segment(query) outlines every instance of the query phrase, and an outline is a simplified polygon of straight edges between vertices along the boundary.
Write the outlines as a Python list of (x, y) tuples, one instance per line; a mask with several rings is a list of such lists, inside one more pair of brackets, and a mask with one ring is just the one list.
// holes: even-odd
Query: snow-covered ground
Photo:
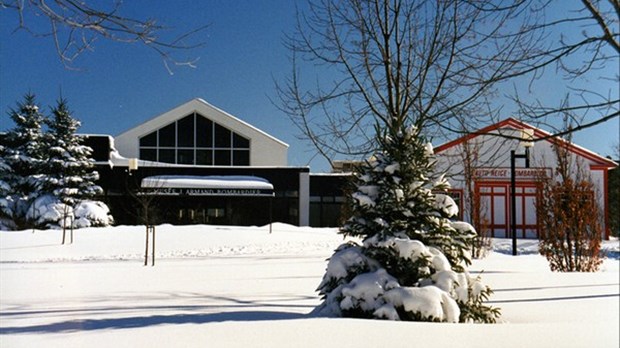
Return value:
[(312, 317), (309, 313), (320, 301), (315, 290), (325, 272), (326, 260), (343, 240), (334, 229), (314, 229), (275, 224), (272, 233), (265, 227), (179, 226), (163, 225), (156, 228), (156, 266), (143, 267), (145, 231), (141, 225), (76, 230), (73, 244), (61, 245), (61, 230), (0, 232), (0, 347), (345, 347), (615, 347), (619, 347), (620, 303), (618, 240), (604, 243), (609, 255), (599, 273), (550, 273), (546, 260), (536, 253), (536, 241), (520, 241), (518, 257), (510, 256), (510, 240), (495, 240), (494, 251), (485, 259), (475, 261), (469, 270), (475, 274), (482, 272), (483, 280), (495, 290), (491, 303), (502, 308), (502, 323), (494, 325), (418, 323)]

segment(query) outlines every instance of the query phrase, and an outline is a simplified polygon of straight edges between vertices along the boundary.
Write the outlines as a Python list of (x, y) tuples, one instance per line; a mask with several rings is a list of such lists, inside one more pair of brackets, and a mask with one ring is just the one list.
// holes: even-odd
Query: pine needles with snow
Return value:
[(471, 262), (470, 251), (476, 232), (468, 223), (451, 220), (458, 214), (457, 206), (447, 193), (449, 185), (442, 175), (434, 177), (433, 170), (434, 164), (432, 144), (425, 142), (418, 128), (401, 128), (394, 131), (384, 131), (379, 139), (381, 150), (361, 166), (355, 176), (354, 189), (350, 201), (352, 215), (341, 229), (341, 234), (361, 238), (362, 244), (350, 242), (339, 247), (329, 261), (326, 272), (318, 288), (324, 302), (315, 310), (323, 315), (398, 320), (450, 322), (495, 322), (500, 314), (498, 309), (483, 305), (493, 291), (482, 283), (480, 277), (471, 277), (466, 269)]

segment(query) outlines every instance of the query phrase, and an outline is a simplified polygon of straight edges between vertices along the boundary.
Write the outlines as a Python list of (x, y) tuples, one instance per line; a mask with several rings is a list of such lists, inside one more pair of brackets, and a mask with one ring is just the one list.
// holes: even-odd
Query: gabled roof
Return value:
[(617, 163), (611, 160), (559, 137), (553, 137), (551, 133), (535, 127), (524, 122), (512, 118), (508, 118), (495, 124), (490, 125), (479, 130), (466, 135), (452, 141), (447, 142), (435, 148), (435, 153), (439, 153), (453, 147), (475, 138), (479, 136), (488, 134), (494, 131), (504, 128), (510, 128), (518, 130), (523, 129), (529, 129), (534, 131), (533, 135), (534, 139), (543, 139), (541, 141), (546, 141), (553, 144), (558, 144), (566, 148), (570, 151), (595, 163), (596, 166), (611, 168), (618, 167)]
[(116, 136), (116, 138), (122, 138), (126, 136), (131, 136), (138, 132), (142, 135), (151, 132), (187, 115), (189, 113), (196, 112), (221, 125), (243, 134), (243, 129), (251, 130), (252, 133), (257, 133), (285, 147), (289, 147), (286, 143), (240, 119), (208, 103), (204, 100), (200, 98), (195, 98), (147, 121)]

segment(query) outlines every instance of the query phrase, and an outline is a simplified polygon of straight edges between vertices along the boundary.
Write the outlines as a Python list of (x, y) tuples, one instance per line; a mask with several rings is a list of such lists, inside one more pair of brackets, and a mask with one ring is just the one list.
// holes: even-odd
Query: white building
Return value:
[(287, 166), (287, 144), (243, 121), (211, 105), (198, 97), (149, 120), (115, 137), (115, 148), (125, 157), (165, 163), (192, 165), (241, 166)]
[[(524, 154), (525, 149), (517, 138), (521, 137), (524, 131), (535, 139), (546, 139), (533, 142), (534, 146), (529, 149), (530, 168), (525, 168), (525, 158), (515, 158), (516, 174), (516, 191), (515, 198), (517, 238), (538, 238), (538, 228), (535, 207), (536, 198), (539, 193), (536, 180), (542, 175), (551, 176), (558, 163), (553, 149), (556, 144), (568, 150), (571, 164), (571, 170), (575, 175), (579, 171), (590, 178), (595, 188), (594, 194), (599, 205), (604, 227), (605, 239), (609, 237), (608, 179), (608, 170), (617, 166), (615, 162), (596, 154), (573, 143), (551, 137), (550, 133), (514, 119), (510, 118), (468, 135), (442, 145), (434, 149), (438, 160), (437, 169), (448, 173), (452, 186), (452, 193), (459, 203), (462, 214), (461, 219), (469, 220), (476, 216), (493, 237), (510, 237), (510, 225), (511, 149), (518, 155)], [(474, 208), (465, 203), (472, 194), (479, 198), (479, 207)], [(471, 180), (466, 180), (466, 173), (470, 173)]]

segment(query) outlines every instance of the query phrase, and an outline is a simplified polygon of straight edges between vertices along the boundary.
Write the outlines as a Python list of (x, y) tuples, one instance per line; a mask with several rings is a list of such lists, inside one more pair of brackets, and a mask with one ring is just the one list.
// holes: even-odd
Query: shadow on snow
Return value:
[(229, 312), (202, 314), (184, 314), (143, 316), (119, 318), (75, 320), (47, 324), (18, 327), (4, 327), (0, 328), (0, 334), (19, 334), (64, 333), (100, 330), (141, 328), (159, 325), (173, 324), (177, 325), (184, 324), (200, 324), (229, 321), (260, 321), (289, 320), (307, 318), (311, 317), (307, 314), (269, 311), (238, 311), (234, 312)]

